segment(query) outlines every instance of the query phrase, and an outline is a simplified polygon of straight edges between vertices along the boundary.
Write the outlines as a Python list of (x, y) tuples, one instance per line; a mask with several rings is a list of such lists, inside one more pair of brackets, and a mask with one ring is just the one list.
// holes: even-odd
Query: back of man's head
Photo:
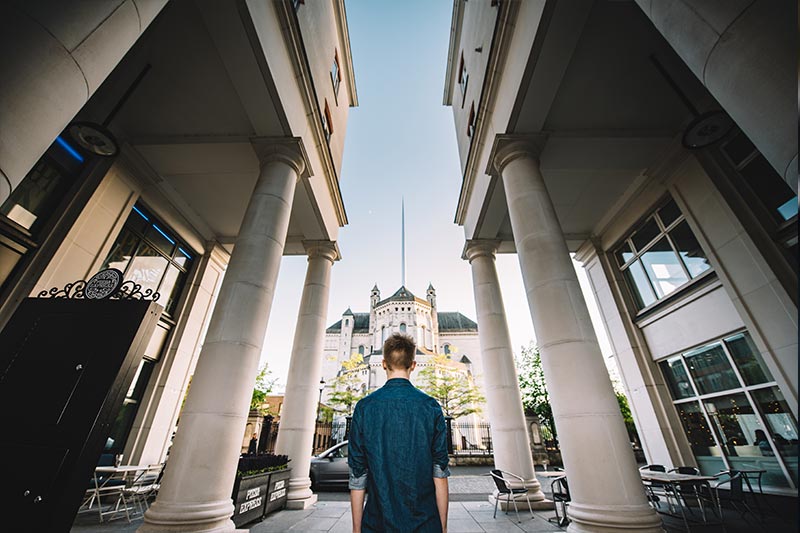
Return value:
[(389, 370), (406, 370), (410, 369), (415, 359), (416, 345), (414, 341), (411, 337), (399, 333), (395, 333), (388, 338), (384, 343), (383, 348), (383, 357)]

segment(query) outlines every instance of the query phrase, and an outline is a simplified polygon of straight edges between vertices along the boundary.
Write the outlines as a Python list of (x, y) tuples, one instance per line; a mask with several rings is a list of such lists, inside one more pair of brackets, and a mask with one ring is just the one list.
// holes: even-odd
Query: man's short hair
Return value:
[(402, 369), (409, 369), (412, 365), (415, 359), (416, 345), (414, 341), (411, 337), (398, 333), (394, 333), (384, 342), (383, 349), (383, 356), (389, 370)]

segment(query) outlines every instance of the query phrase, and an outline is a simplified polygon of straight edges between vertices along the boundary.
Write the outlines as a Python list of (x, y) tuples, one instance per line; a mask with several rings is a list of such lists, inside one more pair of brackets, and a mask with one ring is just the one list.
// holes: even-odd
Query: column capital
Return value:
[(255, 137), (250, 139), (251, 144), (261, 166), (274, 161), (280, 161), (292, 167), (296, 172), (299, 179), (307, 178), (313, 175), (312, 168), (301, 137)]
[(309, 259), (317, 257), (322, 257), (329, 260), (332, 263), (341, 259), (341, 255), (336, 241), (316, 240), (304, 240), (302, 243)]
[(468, 260), (471, 263), (475, 257), (487, 256), (494, 260), (496, 252), (500, 244), (500, 240), (477, 239), (466, 241), (462, 255), (462, 259)]
[(537, 160), (541, 154), (546, 143), (548, 136), (542, 133), (521, 135), (515, 134), (500, 134), (496, 135), (488, 159), (486, 174), (493, 176), (499, 176), (506, 165), (517, 158), (526, 156)]

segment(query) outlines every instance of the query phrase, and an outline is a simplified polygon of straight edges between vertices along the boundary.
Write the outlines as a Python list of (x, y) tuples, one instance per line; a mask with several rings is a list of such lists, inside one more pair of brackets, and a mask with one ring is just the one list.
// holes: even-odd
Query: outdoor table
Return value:
[(536, 471), (535, 474), (537, 478), (542, 477), (554, 479), (557, 478), (566, 477), (566, 472), (562, 471), (548, 471)]
[[(718, 479), (718, 475), (709, 476), (705, 475), (695, 475), (675, 473), (660, 472), (648, 470), (640, 470), (640, 474), (643, 481), (657, 482), (671, 487), (673, 494), (677, 495), (679, 493), (677, 486), (684, 482), (690, 482), (694, 483), (701, 482), (707, 486), (708, 492), (711, 496), (714, 505), (719, 509), (719, 504), (715, 492), (711, 490), (709, 483), (710, 481)], [(680, 518), (682, 518), (687, 532), (690, 531), (689, 521), (686, 515), (681, 499), (676, 497), (676, 501), (681, 513)], [(679, 517), (670, 512), (664, 512), (658, 509), (657, 512), (670, 516)], [(722, 516), (720, 516), (720, 522), (722, 522)]]

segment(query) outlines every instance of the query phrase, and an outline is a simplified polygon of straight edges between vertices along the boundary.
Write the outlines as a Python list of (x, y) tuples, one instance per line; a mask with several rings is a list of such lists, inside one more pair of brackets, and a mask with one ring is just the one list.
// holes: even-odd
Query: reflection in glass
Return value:
[(169, 234), (156, 224), (151, 224), (145, 235), (147, 239), (151, 242), (168, 257), (171, 257), (176, 243), (174, 239)]
[(617, 250), (615, 254), (620, 266), (622, 266), (628, 262), (634, 255), (629, 244), (626, 240)]
[(761, 469), (766, 470), (762, 482), (767, 485), (786, 487), (788, 483), (770, 445), (767, 435), (753, 408), (743, 393), (704, 400), (704, 404), (720, 441), (724, 443), (729, 460), (733, 468), (738, 470)]
[(714, 344), (689, 353), (685, 354), (686, 362), (700, 394), (712, 393), (741, 387), (739, 382), (720, 344)]
[(777, 449), (784, 461), (794, 483), (798, 484), (798, 435), (796, 423), (780, 390), (776, 387), (752, 391), (753, 399), (769, 427), (769, 433)]
[(672, 393), (674, 399), (679, 399), (688, 398), (694, 396), (689, 379), (682, 361), (681, 357), (674, 357), (660, 363), (662, 371), (666, 378), (669, 387)]
[(46, 158), (42, 158), (13, 191), (0, 208), (0, 212), (24, 228), (31, 230), (36, 224), (37, 220), (46, 220), (48, 215), (53, 211), (71, 183), (56, 167), (48, 162)]
[(684, 220), (669, 232), (669, 234), (690, 274), (693, 279), (711, 268), (705, 255), (700, 245), (693, 234), (687, 222)]
[(667, 227), (681, 216), (680, 210), (674, 200), (670, 199), (670, 201), (658, 211), (659, 216), (664, 226)]
[(659, 298), (666, 296), (688, 281), (685, 273), (679, 262), (678, 258), (666, 238), (662, 238), (641, 256), (641, 260)]
[(654, 218), (651, 217), (639, 230), (634, 233), (631, 239), (636, 249), (640, 251), (660, 233), (660, 230)]
[(131, 280), (140, 285), (143, 293), (147, 289), (151, 289), (155, 292), (158, 288), (162, 277), (168, 265), (168, 261), (152, 247), (146, 243), (142, 243), (126, 274), (126, 280)]
[(725, 468), (720, 447), (716, 443), (712, 432), (700, 407), (696, 401), (676, 404), (677, 411), (693, 453), (700, 469), (702, 474), (715, 474)]
[(159, 289), (160, 297), (158, 301), (161, 304), (166, 308), (169, 308), (172, 301), (176, 295), (177, 282), (181, 273), (179, 269), (173, 265), (169, 265), (160, 287)]
[(736, 364), (742, 377), (747, 385), (753, 385), (774, 380), (766, 366), (751, 338), (746, 332), (724, 339), (730, 353)]
[(123, 229), (114, 246), (111, 252), (104, 268), (115, 268), (124, 273), (132, 256), (139, 242), (139, 238), (135, 234)]
[(643, 308), (651, 304), (657, 300), (655, 296), (642, 266), (639, 260), (631, 264), (629, 268), (624, 271), (629, 285), (633, 290), (639, 308)]

